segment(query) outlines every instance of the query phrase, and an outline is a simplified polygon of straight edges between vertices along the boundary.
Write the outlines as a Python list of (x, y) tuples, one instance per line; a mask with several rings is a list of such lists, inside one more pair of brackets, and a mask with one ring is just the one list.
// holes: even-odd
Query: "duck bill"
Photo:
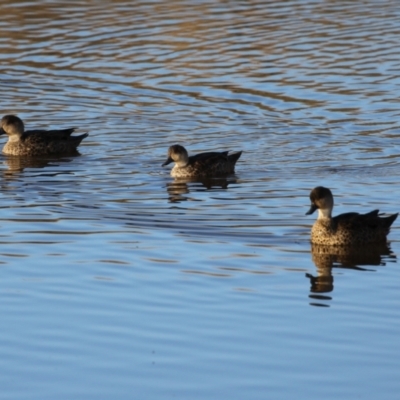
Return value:
[(306, 215), (310, 215), (314, 213), (317, 209), (318, 208), (315, 204), (311, 204), (311, 206), (308, 212), (306, 212)]
[(167, 157), (169, 158), (162, 164), (162, 168), (163, 167), (171, 163), (172, 162), (173, 162), (172, 158), (171, 157)]

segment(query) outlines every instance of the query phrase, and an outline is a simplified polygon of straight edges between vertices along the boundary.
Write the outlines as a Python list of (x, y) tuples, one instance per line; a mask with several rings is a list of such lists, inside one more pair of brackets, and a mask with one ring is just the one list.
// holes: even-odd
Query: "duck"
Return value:
[(37, 156), (59, 154), (70, 154), (76, 152), (78, 147), (82, 140), (88, 136), (88, 132), (77, 136), (70, 136), (76, 128), (48, 130), (39, 129), (25, 131), (24, 124), (22, 120), (17, 115), (6, 115), (1, 119), (0, 128), (0, 135), (4, 134), (8, 135), (8, 140), (2, 150), (4, 154), (18, 156)]
[(229, 154), (229, 151), (215, 152), (206, 152), (191, 156), (189, 156), (187, 150), (182, 145), (176, 144), (169, 147), (167, 159), (162, 165), (163, 167), (175, 161), (175, 166), (171, 169), (171, 176), (175, 178), (190, 178), (194, 177), (207, 178), (235, 173), (234, 172), (235, 166), (243, 151), (240, 151)]
[(387, 243), (386, 242), (391, 226), (398, 216), (398, 213), (384, 217), (379, 214), (379, 210), (375, 210), (365, 214), (361, 214), (354, 212), (345, 213), (332, 217), (332, 212), (334, 204), (333, 196), (331, 190), (322, 186), (318, 186), (311, 190), (310, 196), (311, 206), (306, 215), (309, 215), (318, 209), (318, 217), (311, 230), (311, 240), (312, 244), (322, 245), (345, 246), (361, 246), (367, 244)]

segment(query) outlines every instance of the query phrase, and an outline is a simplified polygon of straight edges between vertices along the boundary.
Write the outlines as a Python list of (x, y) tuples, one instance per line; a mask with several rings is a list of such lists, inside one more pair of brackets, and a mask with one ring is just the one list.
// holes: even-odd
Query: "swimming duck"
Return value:
[(172, 162), (176, 162), (171, 171), (171, 176), (177, 178), (200, 177), (205, 178), (235, 173), (234, 172), (235, 164), (242, 154), (242, 150), (228, 155), (229, 151), (219, 152), (210, 152), (202, 153), (189, 157), (186, 149), (180, 145), (174, 145), (169, 147), (167, 160), (161, 165), (164, 166)]
[(0, 130), (0, 135), (4, 133), (8, 135), (8, 140), (3, 149), (3, 153), (8, 155), (25, 156), (35, 156), (57, 154), (74, 153), (82, 140), (88, 136), (88, 132), (78, 136), (70, 136), (74, 132), (75, 128), (56, 130), (33, 130), (25, 131), (23, 121), (18, 117), (14, 115), (6, 115), (1, 119)]
[(390, 231), (390, 227), (397, 217), (398, 213), (384, 217), (378, 216), (379, 210), (375, 210), (365, 214), (361, 214), (354, 212), (346, 213), (333, 217), (331, 216), (334, 203), (331, 191), (327, 188), (320, 186), (313, 189), (310, 194), (311, 205), (310, 209), (305, 215), (309, 215), (318, 209), (318, 218), (312, 228), (311, 235), (311, 243), (321, 245), (341, 245), (352, 246), (361, 245), (369, 243), (382, 243), (386, 242), (386, 237)]

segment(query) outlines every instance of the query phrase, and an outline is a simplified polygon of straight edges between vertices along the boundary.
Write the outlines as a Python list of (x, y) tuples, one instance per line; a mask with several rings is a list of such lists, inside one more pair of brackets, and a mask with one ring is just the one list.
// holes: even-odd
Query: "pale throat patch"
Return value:
[(180, 160), (175, 162), (176, 164), (179, 168), (186, 167), (188, 164), (188, 160)]
[(21, 135), (19, 134), (15, 134), (10, 136), (9, 135), (8, 142), (16, 142), (20, 141), (21, 137)]
[(319, 207), (318, 212), (318, 219), (330, 218), (331, 216), (331, 209), (320, 209)]

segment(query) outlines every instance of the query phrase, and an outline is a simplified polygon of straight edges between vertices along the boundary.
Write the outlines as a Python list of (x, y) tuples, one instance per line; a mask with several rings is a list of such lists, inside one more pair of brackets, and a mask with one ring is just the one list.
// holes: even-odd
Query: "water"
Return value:
[[(0, 2), (0, 75), (2, 114), (16, 113), (24, 120), (27, 128), (76, 126), (91, 135), (81, 144), (79, 156), (26, 161), (1, 155), (0, 256), (0, 355), (0, 399), (155, 399), (164, 398), (193, 399), (336, 398), (396, 399), (399, 388), (399, 272), (400, 232), (397, 220), (391, 230), (389, 248), (361, 255), (321, 254), (311, 249), (308, 236), (315, 216), (304, 216), (309, 207), (309, 190), (320, 184), (331, 188), (335, 197), (335, 212), (381, 210), (388, 213), (399, 212), (399, 113), (400, 57), (398, 51), (400, 9), (396, 2), (371, 0), (364, 2), (329, 1), (241, 2), (151, 1), (102, 3), (85, 0), (72, 2)], [(233, 177), (205, 182), (175, 182), (162, 166), (169, 144), (183, 143), (191, 153), (213, 150), (244, 150)]]

